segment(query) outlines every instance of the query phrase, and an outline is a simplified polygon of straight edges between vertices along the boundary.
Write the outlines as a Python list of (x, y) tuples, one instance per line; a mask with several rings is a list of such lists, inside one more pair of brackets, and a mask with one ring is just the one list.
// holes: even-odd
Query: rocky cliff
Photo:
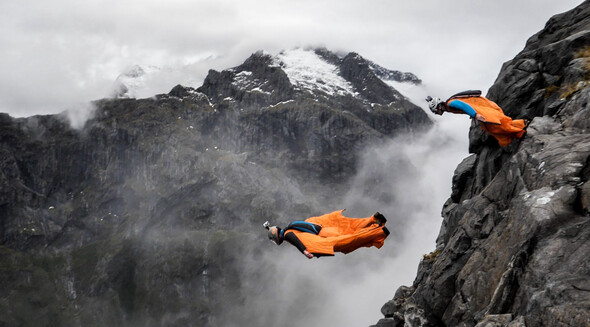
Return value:
[(495, 83), (489, 90), (488, 97), (497, 102), (510, 117), (525, 117), (532, 120), (525, 138), (502, 149), (474, 123), (470, 131), (470, 155), (457, 167), (453, 179), (452, 193), (442, 210), (443, 220), (435, 251), (423, 257), (414, 284), (400, 287), (392, 300), (386, 303), (381, 310), (385, 317), (376, 326), (590, 326), (590, 215), (590, 133), (590, 2), (586, 1), (575, 9), (552, 17), (541, 31), (529, 39), (524, 49), (512, 60), (504, 64)]
[(246, 268), (245, 261), (260, 262), (260, 247), (268, 248), (261, 226), (264, 221), (308, 216), (319, 213), (319, 204), (335, 206), (357, 168), (359, 152), (369, 144), (378, 144), (396, 135), (417, 133), (432, 124), (424, 112), (387, 84), (389, 80), (417, 84), (421, 81), (411, 74), (389, 71), (353, 53), (338, 55), (325, 49), (305, 50), (298, 49), (272, 56), (262, 52), (255, 53), (241, 65), (221, 72), (211, 71), (199, 89), (179, 85), (167, 93), (147, 99), (105, 99), (95, 102), (93, 117), (80, 129), (72, 129), (63, 115), (14, 118), (0, 113), (0, 326), (217, 326), (233, 320), (233, 324), (267, 325), (273, 314), (262, 320), (257, 312), (236, 309), (250, 296), (254, 296), (266, 275), (272, 268), (262, 263)]

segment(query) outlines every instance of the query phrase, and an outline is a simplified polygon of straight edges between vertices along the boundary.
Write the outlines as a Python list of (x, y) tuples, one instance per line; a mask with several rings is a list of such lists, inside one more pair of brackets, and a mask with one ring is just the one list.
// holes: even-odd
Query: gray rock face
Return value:
[[(268, 249), (261, 223), (312, 215), (320, 204), (333, 203), (355, 172), (359, 150), (402, 133), (414, 133), (431, 125), (423, 111), (381, 84), (360, 56), (355, 55), (349, 60), (323, 50), (320, 57), (312, 51), (298, 53), (299, 58), (313, 60), (326, 73), (299, 80), (297, 68), (285, 53), (282, 63), (264, 53), (256, 53), (238, 67), (220, 72), (211, 71), (201, 88), (175, 86), (170, 93), (147, 99), (97, 100), (94, 116), (81, 130), (73, 130), (60, 115), (14, 119), (0, 113), (0, 326), (43, 325), (70, 326), (223, 326), (223, 319), (256, 323), (259, 313), (238, 311), (246, 296), (261, 291), (250, 285), (260, 285), (273, 268), (260, 261), (260, 247)], [(382, 85), (377, 91), (364, 94), (356, 85)], [(245, 261), (261, 263), (245, 270)]]
[(504, 65), (496, 82), (489, 91), (488, 97), (497, 102), (509, 116), (534, 118), (525, 137), (503, 149), (473, 125), (470, 135), (470, 150), (474, 153), (457, 167), (453, 180), (452, 194), (443, 209), (443, 222), (435, 251), (421, 262), (416, 279), (410, 288), (404, 287), (381, 309), (386, 317), (399, 317), (394, 326), (588, 326), (590, 322), (590, 292), (589, 283), (590, 225), (588, 187), (590, 148), (589, 117), (590, 90), (588, 86), (590, 67), (589, 39), (590, 33), (590, 2), (586, 2), (573, 10), (553, 17), (542, 31), (531, 38), (522, 52)]
[[(370, 63), (357, 54), (352, 53), (341, 58), (324, 49), (293, 54), (287, 52), (275, 57), (259, 52), (254, 54), (238, 67), (221, 72), (210, 71), (202, 87), (196, 89), (218, 104), (218, 127), (213, 131), (214, 137), (222, 142), (224, 147), (240, 152), (247, 151), (271, 151), (275, 160), (292, 163), (293, 168), (300, 172), (310, 172), (306, 177), (326, 179), (332, 182), (338, 181), (354, 172), (355, 153), (367, 143), (383, 137), (412, 132), (410, 126), (429, 126), (430, 122), (425, 113), (395, 90), (385, 84), (370, 68)], [(332, 64), (336, 71), (331, 78), (340, 80), (334, 82), (326, 75), (316, 76), (308, 71), (302, 72), (291, 66), (288, 56), (295, 56), (301, 61), (310, 60), (309, 56), (320, 58)], [(350, 158), (331, 154), (349, 152)], [(317, 78), (316, 83), (307, 84)]]

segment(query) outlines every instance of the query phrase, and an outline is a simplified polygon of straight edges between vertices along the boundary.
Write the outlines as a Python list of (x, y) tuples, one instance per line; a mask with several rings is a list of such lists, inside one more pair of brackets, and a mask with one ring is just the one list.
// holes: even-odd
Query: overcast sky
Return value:
[[(176, 84), (199, 87), (210, 69), (221, 70), (239, 65), (253, 52), (261, 49), (273, 54), (296, 47), (323, 46), (334, 51), (355, 52), (386, 68), (412, 72), (424, 81), (424, 88), (409, 96), (415, 101), (422, 100), (425, 92), (444, 98), (455, 92), (467, 89), (481, 89), (485, 93), (495, 80), (504, 62), (513, 58), (524, 46), (527, 39), (542, 28), (550, 17), (575, 7), (581, 0), (338, 0), (83, 0), (0, 0), (0, 111), (16, 117), (57, 113), (109, 95), (117, 76), (135, 64), (162, 68), (139, 95), (147, 97), (159, 93), (166, 93)], [(416, 223), (405, 231), (408, 242), (401, 246), (393, 240), (387, 242), (384, 251), (364, 250), (376, 257), (390, 252), (400, 256), (386, 262), (384, 267), (370, 271), (374, 278), (364, 278), (345, 288), (340, 286), (347, 276), (337, 278), (330, 284), (324, 276), (321, 282), (339, 287), (322, 310), (324, 315), (310, 317), (328, 324), (360, 326), (378, 322), (380, 305), (392, 297), (398, 285), (409, 285), (415, 275), (417, 263), (421, 255), (432, 250), (440, 223), (440, 210), (449, 193), (453, 169), (467, 154), (469, 119), (455, 115), (433, 118), (446, 135), (459, 134), (444, 146), (440, 146), (441, 137), (434, 130), (419, 146), (412, 144), (404, 150), (424, 176), (406, 192), (419, 200), (427, 193), (429, 203), (411, 217)], [(313, 261), (314, 266), (298, 264), (301, 269), (314, 270), (320, 265), (346, 267), (347, 261), (334, 258), (330, 261)], [(400, 150), (393, 147), (381, 153), (386, 163), (390, 154), (394, 159)]]
[(479, 88), (485, 91), (490, 87), (504, 62), (514, 57), (524, 46), (527, 39), (542, 28), (551, 16), (577, 6), (582, 0), (477, 1), (473, 0), (422, 0), (418, 1), (396, 0), (161, 0), (88, 0), (84, 1), (72, 0), (0, 0), (0, 111), (16, 116), (55, 113), (108, 95), (117, 76), (134, 64), (159, 67), (163, 70), (148, 85), (141, 95), (146, 96), (167, 92), (176, 84), (199, 87), (210, 68), (221, 70), (239, 65), (252, 53), (261, 49), (273, 54), (298, 46), (324, 46), (333, 51), (353, 51), (387, 68), (413, 72), (421, 78), (427, 87), (444, 97), (457, 90)]

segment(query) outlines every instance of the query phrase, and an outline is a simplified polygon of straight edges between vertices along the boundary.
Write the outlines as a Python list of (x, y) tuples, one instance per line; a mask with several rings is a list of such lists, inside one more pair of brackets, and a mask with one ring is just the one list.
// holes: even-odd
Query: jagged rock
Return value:
[(504, 314), (500, 315), (486, 315), (486, 316), (482, 321), (478, 323), (475, 327), (504, 327), (508, 326), (509, 323), (512, 322), (512, 315), (510, 314)]
[[(524, 138), (502, 149), (473, 123), (470, 133), (470, 151), (474, 153), (462, 162), (455, 171), (451, 196), (443, 208), (443, 221), (437, 241), (437, 255), (420, 265), (411, 293), (403, 304), (395, 298), (386, 311), (388, 316), (420, 316), (418, 325), (455, 326), (587, 326), (590, 321), (590, 294), (587, 280), (590, 270), (587, 260), (590, 249), (590, 231), (588, 182), (590, 157), (589, 110), (590, 96), (587, 47), (590, 39), (590, 2), (586, 1), (577, 8), (552, 18), (543, 29), (529, 40), (524, 50), (504, 65), (488, 96), (502, 107), (509, 116), (534, 118)], [(416, 326), (406, 318), (405, 326)]]
[[(383, 137), (409, 132), (407, 127), (411, 125), (428, 126), (430, 121), (424, 112), (378, 78), (369, 67), (369, 63), (357, 54), (350, 54), (342, 58), (323, 50), (320, 57), (312, 51), (295, 50), (293, 54), (286, 51), (275, 57), (261, 52), (254, 54), (242, 65), (222, 72), (210, 71), (203, 85), (197, 91), (203, 93), (213, 102), (221, 102), (219, 120), (223, 121), (223, 133), (215, 132), (217, 138), (222, 140), (224, 147), (234, 149), (239, 152), (248, 151), (272, 151), (277, 160), (284, 162), (292, 162), (295, 169), (309, 172), (308, 178), (329, 178), (332, 183), (354, 172), (354, 155), (348, 158), (328, 155), (349, 149), (361, 149), (364, 142), (372, 142)], [(322, 59), (327, 58), (330, 63), (321, 74), (310, 71), (309, 67), (298, 68), (296, 63)], [(335, 85), (320, 81), (310, 84), (309, 80), (318, 78), (332, 80)], [(346, 110), (334, 110), (334, 108), (346, 108)]]
[(527, 327), (525, 322), (524, 317), (520, 316), (516, 319), (513, 320), (512, 314), (501, 314), (499, 315), (486, 315), (484, 319), (479, 322), (475, 327)]
[(392, 318), (386, 318), (388, 317), (381, 319), (377, 324), (372, 326), (373, 327), (396, 327), (400, 325)]
[(293, 98), (294, 88), (285, 72), (273, 62), (273, 58), (269, 55), (261, 52), (257, 52), (249, 57), (243, 64), (233, 69), (220, 72), (210, 70), (202, 86), (197, 89), (197, 91), (204, 93), (215, 102), (221, 102), (225, 99), (230, 99), (238, 102), (240, 106), (248, 108), (253, 107), (261, 107), (273, 105), (283, 101), (291, 100)]
[(518, 317), (509, 323), (507, 327), (527, 327), (525, 320), (523, 316), (520, 316)]
[(568, 12), (556, 15), (549, 20), (544, 29), (539, 32), (528, 40), (524, 50), (512, 60), (505, 63), (494, 85), (490, 88), (488, 96), (498, 103), (510, 117), (525, 117), (550, 116), (555, 114), (558, 108), (551, 106), (551, 102), (558, 101), (569, 86), (567, 85), (580, 78), (579, 73), (575, 72), (573, 76), (565, 73), (573, 73), (569, 66), (580, 62), (575, 54), (590, 42), (590, 32), (587, 19), (590, 9), (584, 4)]
[(476, 155), (471, 155), (463, 160), (457, 167), (454, 173), (452, 183), (452, 188), (451, 199), (457, 203), (462, 199), (459, 197), (463, 194), (468, 194), (471, 192), (464, 192), (464, 188), (467, 182), (468, 178), (472, 176), (476, 161), (477, 157)]
[(384, 83), (382, 79), (377, 76), (372, 68), (371, 69), (370, 63), (356, 53), (351, 53), (342, 59), (340, 68), (343, 77), (351, 82), (354, 88), (368, 100), (374, 103), (386, 103), (399, 102), (403, 97), (399, 92), (394, 91)]

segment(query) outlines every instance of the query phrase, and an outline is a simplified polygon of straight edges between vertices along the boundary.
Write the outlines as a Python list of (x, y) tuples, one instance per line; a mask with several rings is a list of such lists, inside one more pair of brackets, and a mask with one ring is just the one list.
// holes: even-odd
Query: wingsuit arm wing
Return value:
[(297, 236), (292, 232), (288, 232), (284, 234), (284, 239), (294, 246), (302, 253), (306, 250), (306, 248)]
[(476, 115), (476, 111), (468, 104), (462, 101), (458, 100), (454, 100), (449, 103), (449, 107), (454, 109), (463, 111), (471, 117), (474, 118)]

